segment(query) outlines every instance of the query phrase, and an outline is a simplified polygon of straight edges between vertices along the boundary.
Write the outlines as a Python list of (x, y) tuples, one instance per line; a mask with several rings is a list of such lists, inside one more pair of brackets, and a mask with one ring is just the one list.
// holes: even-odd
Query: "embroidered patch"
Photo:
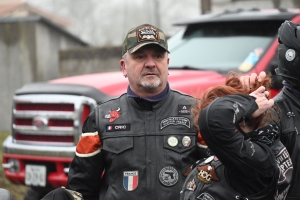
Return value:
[(169, 117), (167, 118), (162, 120), (160, 124), (160, 130), (161, 130), (166, 127), (170, 125), (180, 125), (185, 126), (189, 128), (190, 128), (190, 124), (191, 124), (189, 119), (185, 117)]
[(136, 189), (138, 185), (138, 171), (124, 171), (123, 174), (123, 184), (124, 188), (128, 191), (132, 191)]
[(178, 105), (178, 115), (190, 115), (191, 113), (191, 105)]
[(213, 181), (211, 180), (218, 181), (219, 181), (219, 179), (216, 173), (215, 168), (216, 167), (209, 165), (211, 164), (209, 164), (202, 166), (198, 166), (197, 168), (199, 172), (197, 174), (197, 178), (202, 182), (205, 184), (209, 184)]
[(200, 194), (197, 198), (197, 199), (202, 200), (215, 200), (210, 194), (206, 193), (204, 193)]
[(160, 41), (159, 32), (157, 28), (152, 26), (144, 26), (140, 28), (138, 28), (136, 33), (138, 41), (139, 42), (146, 40), (155, 40), (153, 41), (158, 42)]
[(275, 155), (275, 158), (280, 170), (280, 173), (278, 182), (279, 184), (285, 181), (286, 177), (286, 173), (290, 170), (294, 169), (293, 168), (292, 162), (289, 154), (286, 148), (283, 149)]
[(288, 61), (292, 61), (295, 57), (295, 53), (296, 55), (295, 50), (291, 49), (288, 49), (286, 52), (285, 56)]
[(178, 180), (178, 173), (174, 167), (168, 166), (166, 167), (165, 167), (160, 171), (159, 175), (159, 179), (162, 184), (166, 186), (172, 186), (176, 184)]
[(114, 121), (118, 118), (119, 118), (120, 114), (121, 114), (119, 106), (117, 110), (112, 110), (108, 113), (110, 114), (105, 115), (105, 118), (109, 119), (109, 122), (113, 122)]
[(190, 181), (187, 183), (187, 185), (186, 189), (191, 190), (189, 191), (194, 191), (196, 188), (196, 184), (194, 179)]
[(131, 127), (131, 124), (115, 124), (113, 125), (106, 125), (106, 132), (119, 131), (130, 131)]

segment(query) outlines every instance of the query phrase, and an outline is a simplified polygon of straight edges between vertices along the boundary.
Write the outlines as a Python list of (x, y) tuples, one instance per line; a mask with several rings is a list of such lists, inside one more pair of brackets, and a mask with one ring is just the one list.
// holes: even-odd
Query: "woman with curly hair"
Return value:
[(279, 128), (276, 122), (281, 114), (273, 107), (274, 101), (268, 98), (269, 94), (270, 77), (265, 77), (263, 81), (256, 81), (251, 90), (244, 88), (237, 73), (232, 72), (227, 77), (225, 85), (216, 86), (209, 89), (205, 92), (200, 102), (197, 102), (196, 106), (193, 110), (195, 125), (211, 152), (212, 156), (197, 163), (188, 176), (183, 186), (181, 193), (181, 199), (188, 200), (198, 199), (203, 200), (229, 200), (233, 199), (254, 200), (285, 199), (288, 190), (292, 175), (292, 165), (290, 157), (286, 149), (279, 140)]

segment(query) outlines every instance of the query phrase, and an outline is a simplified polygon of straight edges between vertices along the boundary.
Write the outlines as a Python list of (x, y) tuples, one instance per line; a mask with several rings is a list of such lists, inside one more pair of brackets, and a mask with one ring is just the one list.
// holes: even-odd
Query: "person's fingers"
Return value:
[(249, 83), (250, 81), (249, 85), (250, 83), (250, 89), (253, 85), (253, 83), (254, 85), (257, 77), (258, 77), (256, 73), (252, 73), (250, 76), (250, 78)]
[(240, 79), (241, 83), (242, 83), (244, 88), (251, 89), (255, 83), (257, 79), (260, 83), (266, 76), (266, 74), (263, 70), (258, 76), (256, 73), (252, 73), (249, 77), (249, 75), (241, 76)]
[(249, 90), (250, 88), (249, 79), (250, 81), (250, 76), (246, 75), (245, 76), (241, 76), (240, 78), (241, 84), (242, 82), (243, 87)]
[(269, 96), (269, 91), (265, 91), (264, 93), (266, 98), (270, 97)]
[(261, 71), (257, 78), (260, 83), (266, 76), (266, 75), (265, 71)]
[(257, 98), (256, 100), (257, 106), (258, 104), (258, 108), (252, 115), (253, 119), (254, 118), (258, 117), (263, 114), (270, 108), (274, 105), (274, 100), (272, 99), (269, 100), (264, 97), (259, 97), (261, 98)]
[(275, 103), (273, 99), (269, 99), (268, 101), (269, 105), (269, 108), (271, 108), (274, 104)]
[(265, 87), (264, 86), (260, 86), (260, 87), (251, 93), (249, 95), (253, 96), (257, 98), (263, 96), (265, 97), (264, 93), (265, 91)]

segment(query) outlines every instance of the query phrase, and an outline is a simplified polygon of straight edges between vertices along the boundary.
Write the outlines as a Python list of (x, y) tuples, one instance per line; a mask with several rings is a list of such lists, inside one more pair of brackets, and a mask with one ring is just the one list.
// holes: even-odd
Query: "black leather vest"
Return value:
[(199, 148), (197, 145), (197, 132), (193, 127), (192, 116), (190, 111), (191, 107), (195, 102), (195, 99), (187, 95), (182, 94), (176, 91), (170, 90), (167, 97), (152, 107), (154, 111), (145, 111), (131, 98), (125, 94), (118, 98), (109, 101), (97, 107), (96, 115), (98, 124), (98, 130), (103, 145), (101, 151), (104, 154), (105, 170), (104, 180), (107, 188), (101, 188), (101, 194), (100, 199), (111, 200), (119, 199), (160, 200), (170, 199), (175, 200), (179, 199), (179, 192), (186, 177), (187, 169), (200, 158), (199, 153)]

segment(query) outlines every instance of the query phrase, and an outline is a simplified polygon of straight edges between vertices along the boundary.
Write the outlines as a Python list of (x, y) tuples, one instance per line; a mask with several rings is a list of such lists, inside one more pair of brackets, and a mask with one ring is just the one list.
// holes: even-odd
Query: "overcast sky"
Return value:
[(32, 5), (55, 13), (72, 21), (74, 24), (69, 30), (73, 33), (94, 46), (116, 46), (121, 45), (124, 37), (128, 30), (133, 27), (141, 24), (148, 23), (159, 27), (168, 35), (172, 35), (180, 28), (172, 26), (172, 22), (181, 19), (199, 15), (200, 11), (199, 0), (146, 0), (58, 0), (23, 0)]

